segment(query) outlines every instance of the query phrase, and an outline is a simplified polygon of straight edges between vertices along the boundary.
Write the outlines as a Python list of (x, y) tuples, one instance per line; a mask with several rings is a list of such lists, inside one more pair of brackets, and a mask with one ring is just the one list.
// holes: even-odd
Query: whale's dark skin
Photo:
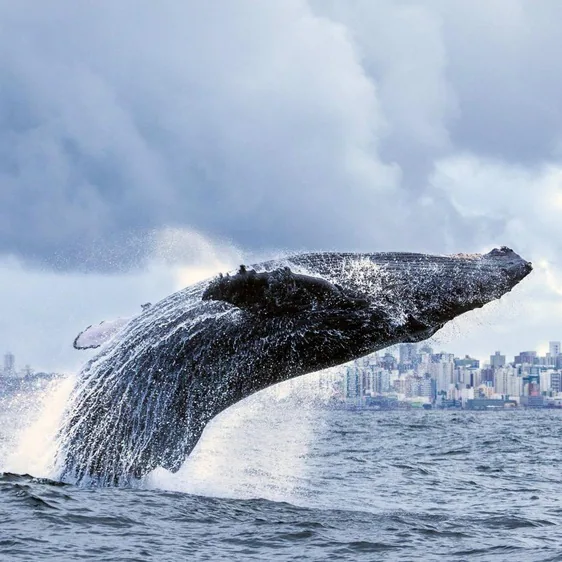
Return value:
[(452, 318), (498, 298), (510, 290), (532, 270), (531, 265), (506, 247), (481, 255), (446, 257), (399, 253), (361, 254), (330, 253), (304, 254), (256, 265), (189, 287), (144, 310), (105, 345), (82, 370), (59, 433), (58, 467), (64, 480), (111, 485), (127, 483), (160, 466), (176, 472), (197, 443), (207, 423), (220, 412), (253, 393), (287, 379), (341, 364), (399, 342), (415, 342), (428, 338)]

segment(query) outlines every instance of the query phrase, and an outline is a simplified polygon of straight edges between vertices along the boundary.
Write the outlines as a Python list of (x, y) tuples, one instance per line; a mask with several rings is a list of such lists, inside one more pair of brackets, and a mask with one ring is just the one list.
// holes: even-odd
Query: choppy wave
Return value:
[[(63, 399), (71, 380), (32, 396), (3, 399), (0, 420), (0, 542), (0, 560), (175, 560), (187, 558), (198, 560), (331, 559), (338, 560), (559, 560), (562, 547), (561, 413), (556, 411), (462, 412), (355, 412), (316, 410), (266, 392), (227, 411), (211, 424), (193, 455), (176, 475), (158, 469), (137, 489), (80, 488), (48, 479), (49, 423), (57, 417), (56, 398)], [(42, 442), (43, 454), (35, 454)]]

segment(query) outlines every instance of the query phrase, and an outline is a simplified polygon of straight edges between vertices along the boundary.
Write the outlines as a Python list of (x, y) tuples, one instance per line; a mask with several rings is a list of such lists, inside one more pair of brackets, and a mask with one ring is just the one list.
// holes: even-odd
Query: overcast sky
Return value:
[(485, 251), (506, 244), (534, 263), (536, 272), (500, 304), (459, 322), (442, 337), (442, 348), (484, 357), (499, 348), (511, 355), (522, 349), (543, 349), (550, 339), (562, 340), (562, 36), (562, 4), (557, 0), (391, 0), (150, 1), (5, 0), (0, 7), (0, 351), (11, 349), (19, 362), (46, 369), (76, 369), (86, 356), (70, 348), (75, 334), (91, 323), (137, 312), (144, 301), (155, 301), (192, 281), (253, 258), (312, 249), (366, 251), (401, 250), (441, 253)]

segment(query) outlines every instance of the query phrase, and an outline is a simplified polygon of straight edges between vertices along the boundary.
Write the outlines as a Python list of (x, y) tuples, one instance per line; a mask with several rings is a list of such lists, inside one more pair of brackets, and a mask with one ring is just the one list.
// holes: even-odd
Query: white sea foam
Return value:
[(5, 414), (2, 418), (3, 423), (9, 424), (2, 431), (5, 440), (3, 450), (0, 455), (0, 471), (27, 474), (38, 477), (56, 478), (56, 468), (54, 464), (56, 448), (56, 436), (67, 401), (75, 382), (75, 376), (67, 377), (51, 381), (40, 387), (26, 392), (22, 392), (6, 400), (6, 409)]
[[(323, 412), (306, 407), (311, 379), (314, 375), (280, 384), (256, 394), (224, 411), (208, 425), (199, 443), (180, 470), (174, 474), (162, 468), (156, 469), (139, 484), (143, 487), (211, 496), (237, 498), (260, 498), (301, 503), (307, 477), (305, 459), (315, 444), (315, 428), (323, 423)], [(57, 479), (59, 470), (55, 466), (57, 435), (69, 396), (77, 379), (73, 375), (47, 383), (42, 388), (19, 394), (10, 398), (1, 421), (8, 423), (1, 431), (4, 441), (0, 441), (0, 471)]]
[(306, 381), (288, 381), (254, 395), (223, 412), (207, 426), (199, 443), (180, 470), (175, 474), (160, 468), (152, 472), (145, 480), (144, 485), (149, 488), (164, 489), (202, 495), (236, 498), (265, 498), (271, 500), (301, 503), (302, 490), (307, 480), (307, 466), (305, 460), (315, 443), (315, 428), (322, 424), (324, 417), (322, 412), (308, 408), (298, 399), (299, 391), (305, 392)]

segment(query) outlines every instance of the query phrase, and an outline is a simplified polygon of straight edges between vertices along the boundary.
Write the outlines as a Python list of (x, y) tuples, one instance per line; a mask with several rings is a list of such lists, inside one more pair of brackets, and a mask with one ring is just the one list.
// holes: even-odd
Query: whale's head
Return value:
[(429, 337), (447, 322), (464, 313), (483, 306), (508, 292), (532, 271), (532, 266), (509, 248), (503, 247), (484, 254), (460, 254), (448, 256), (438, 256), (409, 253), (376, 253), (368, 254), (324, 253), (295, 256), (290, 261), (297, 266), (303, 267), (309, 276), (317, 276), (331, 283), (350, 299), (359, 299), (368, 305), (365, 311), (372, 313), (374, 321), (387, 325), (390, 332), (394, 331), (401, 342), (405, 336), (415, 342)]
[(247, 311), (270, 333), (285, 331), (292, 348), (299, 357), (314, 357), (309, 361), (317, 368), (339, 363), (396, 343), (420, 341), (431, 336), (446, 323), (461, 314), (483, 306), (507, 293), (531, 271), (531, 265), (510, 249), (503, 247), (484, 254), (441, 256), (407, 253), (313, 253), (296, 255), (283, 260), (240, 269), (237, 274), (218, 277), (206, 289), (202, 299), (225, 301)]

